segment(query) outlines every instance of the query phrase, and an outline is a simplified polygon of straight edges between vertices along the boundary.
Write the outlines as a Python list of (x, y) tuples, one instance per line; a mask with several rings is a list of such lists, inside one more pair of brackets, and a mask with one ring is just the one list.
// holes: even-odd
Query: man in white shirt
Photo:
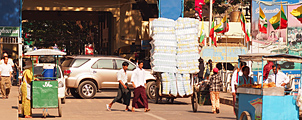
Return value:
[[(143, 61), (139, 61), (138, 64), (138, 68), (135, 69), (132, 74), (131, 81), (134, 88), (134, 95), (132, 103), (132, 112), (135, 112), (134, 108), (145, 108), (145, 110), (143, 111), (147, 112), (151, 110), (148, 107), (148, 100), (146, 95), (145, 86), (146, 86), (145, 71), (143, 68)], [(144, 104), (139, 104), (142, 103)]]
[(127, 79), (127, 73), (126, 71), (128, 68), (129, 63), (125, 62), (123, 62), (122, 65), (123, 68), (117, 72), (117, 81), (119, 82), (119, 86), (118, 93), (114, 100), (108, 105), (109, 104), (106, 104), (108, 112), (109, 111), (111, 111), (111, 106), (112, 108), (113, 103), (118, 102), (119, 102), (126, 105), (126, 107), (125, 111), (129, 111), (129, 107), (128, 107), (130, 103), (131, 94), (130, 90), (128, 86)]
[(6, 99), (4, 98), (8, 99), (8, 96), (10, 92), (11, 84), (11, 79), (13, 70), (11, 65), (8, 64), (8, 57), (5, 57), (4, 60), (4, 64), (1, 64), (0, 67), (1, 83), (1, 92), (3, 97), (1, 98)]
[[(6, 58), (7, 56), (8, 59), (8, 64), (9, 64), (13, 67), (14, 67), (14, 63), (12, 59), (10, 58), (8, 58), (8, 56), (8, 55), (9, 54), (5, 53), (3, 54), (3, 58)], [(0, 64), (4, 64), (4, 59), (1, 59)]]
[[(236, 102), (236, 93), (239, 77), (240, 75), (241, 77), (243, 75), (242, 68), (246, 66), (248, 64), (245, 62), (240, 62), (240, 68), (239, 68), (233, 72), (232, 78), (231, 81), (231, 85), (233, 100), (233, 105), (235, 114), (237, 115), (237, 111), (238, 112), (235, 106)], [(239, 74), (239, 76), (237, 75)]]
[(266, 81), (264, 82), (267, 83), (274, 82), (277, 88), (278, 87), (283, 87), (287, 84), (289, 83), (289, 77), (284, 74), (284, 73), (279, 71), (275, 65), (272, 66), (273, 72), (273, 74), (269, 75)]

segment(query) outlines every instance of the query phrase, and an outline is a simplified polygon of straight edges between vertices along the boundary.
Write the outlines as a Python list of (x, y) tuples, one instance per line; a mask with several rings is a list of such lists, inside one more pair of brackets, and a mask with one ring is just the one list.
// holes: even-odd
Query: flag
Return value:
[(204, 0), (195, 0), (195, 11), (197, 14), (196, 18), (197, 16), (200, 21), (202, 17), (202, 5), (206, 5), (205, 4)]
[(242, 29), (245, 35), (245, 40), (247, 41), (251, 41), (249, 39), (249, 35), (246, 30), (245, 26), (246, 20), (244, 15), (243, 12), (242, 12), (240, 16), (240, 18)]
[(220, 23), (214, 27), (214, 31), (218, 33), (224, 33), (229, 31), (229, 24), (227, 19), (227, 15), (225, 15)]
[(209, 36), (211, 39), (212, 40), (212, 44), (214, 44), (217, 48), (216, 40), (216, 36), (214, 39), (214, 22), (213, 20), (211, 27), (211, 28)]
[(267, 34), (267, 20), (265, 15), (260, 6), (259, 7), (260, 11), (259, 12), (259, 23), (258, 21), (259, 32), (261, 32)]
[(272, 25), (275, 30), (278, 29), (282, 29), (287, 28), (287, 20), (286, 16), (284, 12), (283, 6), (281, 3), (281, 9), (276, 15), (272, 17), (269, 21)]
[(297, 8), (291, 11), (290, 13), (295, 17), (302, 23), (302, 5)]
[(202, 21), (202, 25), (200, 35), (200, 44), (201, 42), (204, 46), (205, 45), (204, 41), (205, 42), (204, 40), (205, 38), (204, 25), (204, 21)]

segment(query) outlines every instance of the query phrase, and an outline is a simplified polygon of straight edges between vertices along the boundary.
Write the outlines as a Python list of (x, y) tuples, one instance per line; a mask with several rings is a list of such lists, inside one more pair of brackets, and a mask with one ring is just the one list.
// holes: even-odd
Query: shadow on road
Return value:
[(212, 112), (208, 111), (200, 111), (192, 112), (194, 111), (189, 111), (187, 112), (196, 113), (209, 113), (214, 114)]

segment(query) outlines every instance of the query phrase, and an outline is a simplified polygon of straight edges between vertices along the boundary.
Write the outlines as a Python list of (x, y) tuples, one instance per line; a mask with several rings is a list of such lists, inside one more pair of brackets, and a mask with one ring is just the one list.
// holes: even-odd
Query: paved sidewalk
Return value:
[(0, 119), (3, 120), (17, 120), (18, 118), (18, 87), (16, 86), (12, 86), (9, 97), (8, 99), (2, 99), (2, 95), (0, 95)]

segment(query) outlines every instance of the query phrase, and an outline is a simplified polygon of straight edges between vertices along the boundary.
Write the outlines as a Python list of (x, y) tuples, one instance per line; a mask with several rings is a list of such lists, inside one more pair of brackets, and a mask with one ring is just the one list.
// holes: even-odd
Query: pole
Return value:
[(184, 0), (182, 0), (182, 19), (184, 16)]
[[(210, 21), (209, 26), (209, 33), (211, 29), (212, 19), (212, 14), (213, 4), (213, 0), (210, 0), (210, 11), (209, 16), (210, 14), (209, 19), (209, 23)], [(210, 42), (209, 46), (211, 46), (211, 40), (209, 36), (209, 42)]]
[[(20, 68), (20, 70), (19, 75), (23, 69), (22, 64), (22, 3), (23, 5), (22, 0), (20, 0), (20, 12), (19, 10), (20, 14), (20, 18), (19, 19), (20, 24), (19, 28), (20, 26), (19, 31), (18, 46), (18, 55), (19, 61), (18, 59), (19, 63), (20, 64), (18, 64)], [(17, 77), (16, 79), (18, 79)]]
[(160, 19), (161, 15), (161, 2), (160, 1), (162, 0), (159, 0), (158, 3), (158, 16)]

